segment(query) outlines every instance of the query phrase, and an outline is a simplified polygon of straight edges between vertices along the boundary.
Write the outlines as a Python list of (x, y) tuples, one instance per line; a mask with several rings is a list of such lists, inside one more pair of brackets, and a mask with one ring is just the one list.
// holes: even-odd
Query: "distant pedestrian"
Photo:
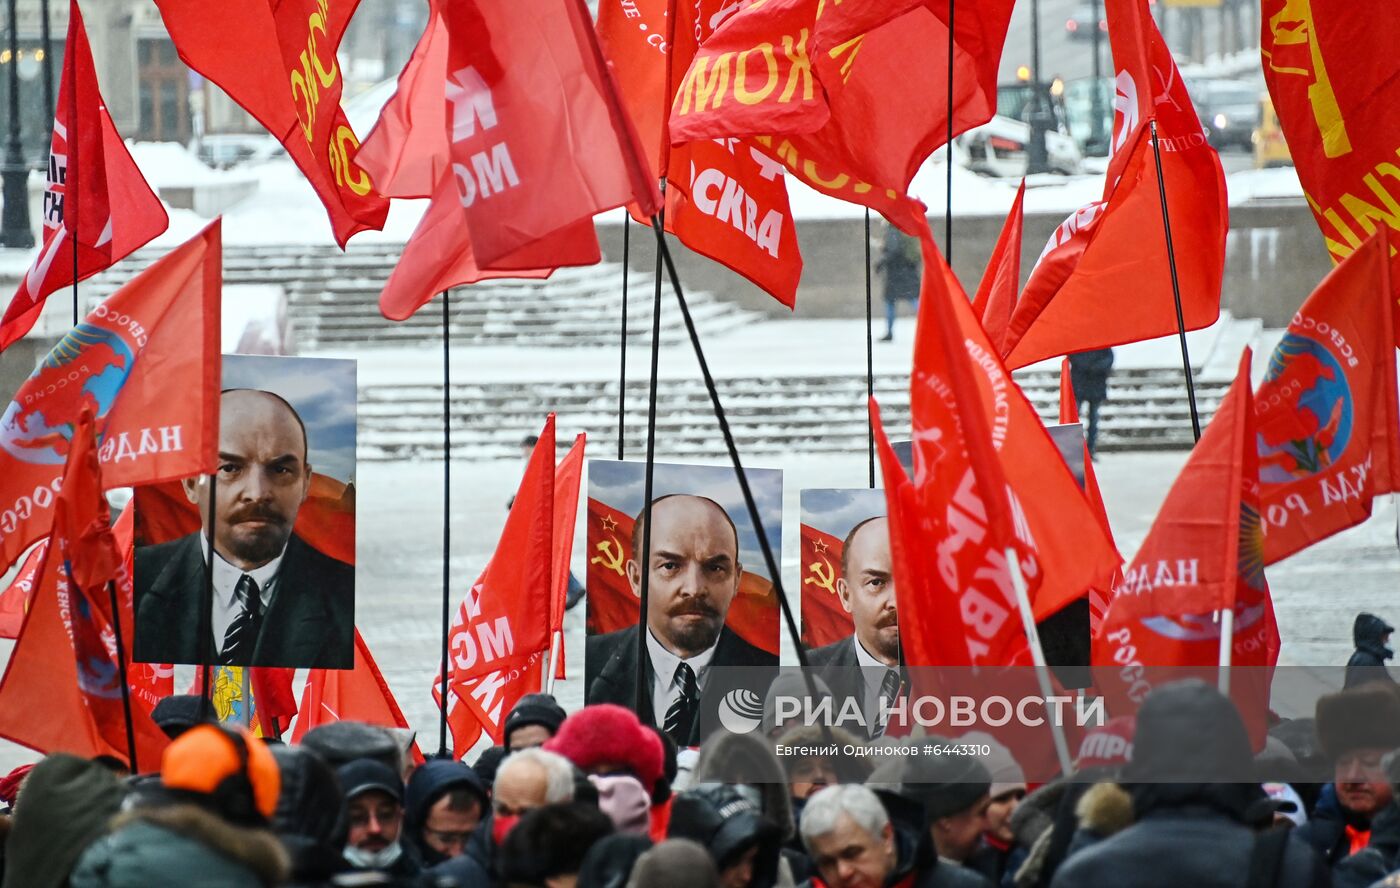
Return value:
[(884, 281), (883, 297), (885, 304), (886, 334), (879, 341), (886, 342), (892, 341), (898, 301), (912, 301), (916, 315), (920, 290), (922, 264), (919, 241), (904, 234), (892, 225), (886, 226), (881, 258), (877, 261), (876, 270), (882, 274)]
[(1086, 439), (1091, 457), (1096, 454), (1100, 406), (1107, 398), (1108, 380), (1114, 364), (1114, 354), (1111, 347), (1077, 353), (1069, 355), (1072, 388), (1082, 418), (1087, 420)]
[(1394, 682), (1384, 662), (1394, 656), (1388, 642), (1394, 628), (1378, 616), (1368, 613), (1359, 613), (1355, 619), (1353, 627), (1353, 638), (1355, 649), (1346, 666), (1344, 688), (1349, 688), (1372, 681)]

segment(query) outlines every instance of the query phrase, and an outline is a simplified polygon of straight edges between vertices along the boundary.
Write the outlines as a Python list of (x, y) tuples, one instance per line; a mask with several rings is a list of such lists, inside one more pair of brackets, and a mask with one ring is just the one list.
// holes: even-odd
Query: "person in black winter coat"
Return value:
[(271, 822), (272, 830), (287, 852), (292, 864), (292, 885), (297, 888), (327, 885), (334, 876), (348, 868), (342, 854), (347, 826), (344, 794), (334, 771), (318, 754), (306, 748), (276, 745), (269, 747), (278, 766), (281, 782), (277, 806)]
[(919, 242), (901, 232), (892, 225), (886, 225), (881, 257), (876, 264), (876, 270), (884, 276), (883, 296), (885, 305), (886, 333), (879, 341), (886, 342), (892, 341), (898, 301), (912, 301), (916, 314), (921, 286), (922, 260)]
[(1069, 355), (1071, 382), (1077, 405), (1086, 424), (1085, 429), (1086, 439), (1090, 454), (1095, 454), (1098, 434), (1099, 410), (1102, 403), (1107, 400), (1107, 384), (1115, 360), (1112, 348), (1103, 348)]
[(405, 789), (403, 830), (405, 844), (412, 849), (426, 868), (462, 854), (467, 843), (487, 812), (490, 802), (485, 786), (470, 767), (461, 762), (445, 759), (437, 759), (425, 763), (413, 773)]
[(1348, 689), (1372, 681), (1394, 682), (1384, 662), (1395, 655), (1388, 645), (1389, 638), (1395, 629), (1378, 616), (1368, 613), (1359, 613), (1355, 619), (1353, 627), (1354, 652), (1346, 665), (1344, 687)]
[(1235, 706), (1214, 688), (1195, 680), (1163, 685), (1148, 695), (1139, 713), (1133, 752), (1124, 776), (1131, 786), (1136, 822), (1120, 832), (1070, 856), (1055, 874), (1051, 888), (1237, 888), (1250, 884), (1251, 867), (1264, 864), (1276, 874), (1272, 883), (1280, 888), (1323, 888), (1329, 884), (1328, 871), (1309, 847), (1286, 833), (1256, 839), (1258, 822), (1267, 819), (1266, 798), (1258, 782), (1237, 782), (1251, 779), (1253, 766), (1250, 740)]

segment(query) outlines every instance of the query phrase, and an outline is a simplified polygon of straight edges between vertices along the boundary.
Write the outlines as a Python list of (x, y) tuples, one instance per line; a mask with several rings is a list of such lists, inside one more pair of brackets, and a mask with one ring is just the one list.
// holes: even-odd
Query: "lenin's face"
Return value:
[(866, 650), (888, 665), (897, 665), (899, 655), (899, 633), (887, 518), (880, 517), (869, 521), (860, 527), (843, 554), (848, 573), (837, 582), (837, 590), (845, 610), (852, 615), (857, 637)]
[[(216, 492), (214, 548), (227, 562), (243, 570), (257, 569), (279, 555), (287, 544), (298, 510), (308, 494), (312, 467), (305, 461), (307, 442), (297, 419), (284, 402), (262, 392), (236, 389), (222, 396)], [(186, 496), (199, 507), (202, 523), (207, 533), (209, 516), (209, 486), (205, 477), (184, 481)]]
[[(647, 620), (652, 633), (669, 650), (684, 658), (706, 650), (717, 641), (731, 602), (738, 590), (743, 565), (738, 562), (736, 534), (722, 510), (711, 502), (694, 496), (672, 496), (653, 504)], [(634, 593), (640, 597), (641, 567), (636, 559), (627, 561), (628, 580)]]

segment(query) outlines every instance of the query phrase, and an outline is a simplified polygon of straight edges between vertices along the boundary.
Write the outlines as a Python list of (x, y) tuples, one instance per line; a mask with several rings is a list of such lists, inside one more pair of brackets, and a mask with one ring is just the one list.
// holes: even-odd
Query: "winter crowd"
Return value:
[(297, 745), (267, 742), (242, 728), (202, 720), (198, 697), (171, 696), (157, 706), (156, 722), (173, 738), (156, 772), (130, 776), (120, 761), (53, 754), (0, 780), (5, 888), (145, 888), (149, 886), (534, 886), (538, 888), (772, 888), (1095, 888), (1099, 886), (1400, 887), (1400, 689), (1387, 674), (1389, 625), (1362, 614), (1345, 690), (1319, 698), (1314, 719), (1276, 720), (1258, 753), (1234, 704), (1207, 683), (1183, 681), (1154, 688), (1135, 717), (1117, 717), (1083, 735), (1072, 775), (1031, 786), (1009, 751), (986, 734), (959, 739), (980, 749), (978, 757), (830, 754), (861, 741), (833, 728), (779, 725), (770, 707), (758, 732), (714, 734), (697, 749), (682, 749), (620, 705), (592, 705), (568, 715), (548, 694), (525, 696), (506, 717), (503, 745), (485, 750), (472, 764), (441, 757), (419, 762), (407, 733), (347, 721), (309, 730)]

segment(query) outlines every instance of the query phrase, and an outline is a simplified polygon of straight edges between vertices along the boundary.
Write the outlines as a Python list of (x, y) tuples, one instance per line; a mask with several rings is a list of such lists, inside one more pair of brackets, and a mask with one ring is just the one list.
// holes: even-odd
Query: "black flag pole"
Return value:
[(622, 298), (619, 348), (620, 358), (618, 407), (617, 460), (623, 460), (625, 452), (625, 431), (627, 362), (628, 308), (630, 257), (630, 213), (624, 208), (622, 267)]
[[(118, 668), (118, 676), (120, 681), (124, 720), (129, 759), (130, 774), (136, 775), (140, 773), (137, 756), (128, 679), (127, 661), (122, 629), (116, 583), (110, 579), (106, 584), (109, 595)], [(70, 588), (74, 587), (70, 572)]]
[(947, 68), (947, 95), (945, 204), (945, 245), (944, 256), (950, 267), (952, 263), (952, 185), (954, 157), (953, 132), (954, 90), (955, 14), (956, 0), (949, 0), (947, 51), (948, 55)]
[[(637, 662), (635, 711), (642, 713), (649, 689), (647, 685), (647, 670), (640, 665), (650, 661), (647, 649), (650, 563), (655, 454), (662, 296), (662, 267), (663, 255), (669, 260), (662, 228), (657, 228), (658, 235), (652, 320), (646, 449), (644, 475), (642, 548), (640, 553), (639, 614), (637, 641)], [(659, 215), (653, 217), (653, 227), (662, 225)], [(660, 183), (664, 201), (665, 179)], [(665, 718), (665, 713), (654, 713), (654, 717)]]
[(447, 754), (449, 750), (447, 741), (448, 681), (450, 610), (451, 494), (451, 450), (450, 331), (450, 289), (442, 292), (443, 374), (443, 492), (442, 561), (440, 674), (439, 754)]
[(1177, 330), (1182, 358), (1182, 364), (1189, 404), (1194, 440), (1199, 441), (1202, 433), (1187, 342), (1178, 275), (1175, 257), (1171, 225), (1163, 175), (1156, 120), (1150, 121), (1151, 139), (1154, 156), (1162, 218), (1163, 222), (1177, 324)]
[(198, 717), (201, 723), (208, 719), (210, 702), (210, 676), (218, 650), (212, 642), (212, 605), (214, 593), (213, 574), (214, 570), (213, 561), (216, 556), (214, 543), (216, 526), (217, 470), (208, 477), (208, 503), (204, 581), (205, 590), (201, 598), (199, 621), (199, 636), (202, 640), (195, 648), (202, 654), (197, 658), (202, 668)]
[[(873, 337), (872, 328), (873, 320), (871, 222), (870, 210), (867, 206), (865, 210), (864, 227), (865, 240), (864, 251), (865, 261), (866, 361), (867, 405), (873, 394)], [(872, 490), (875, 486), (875, 441), (873, 419), (867, 408), (868, 456), (868, 484)]]

